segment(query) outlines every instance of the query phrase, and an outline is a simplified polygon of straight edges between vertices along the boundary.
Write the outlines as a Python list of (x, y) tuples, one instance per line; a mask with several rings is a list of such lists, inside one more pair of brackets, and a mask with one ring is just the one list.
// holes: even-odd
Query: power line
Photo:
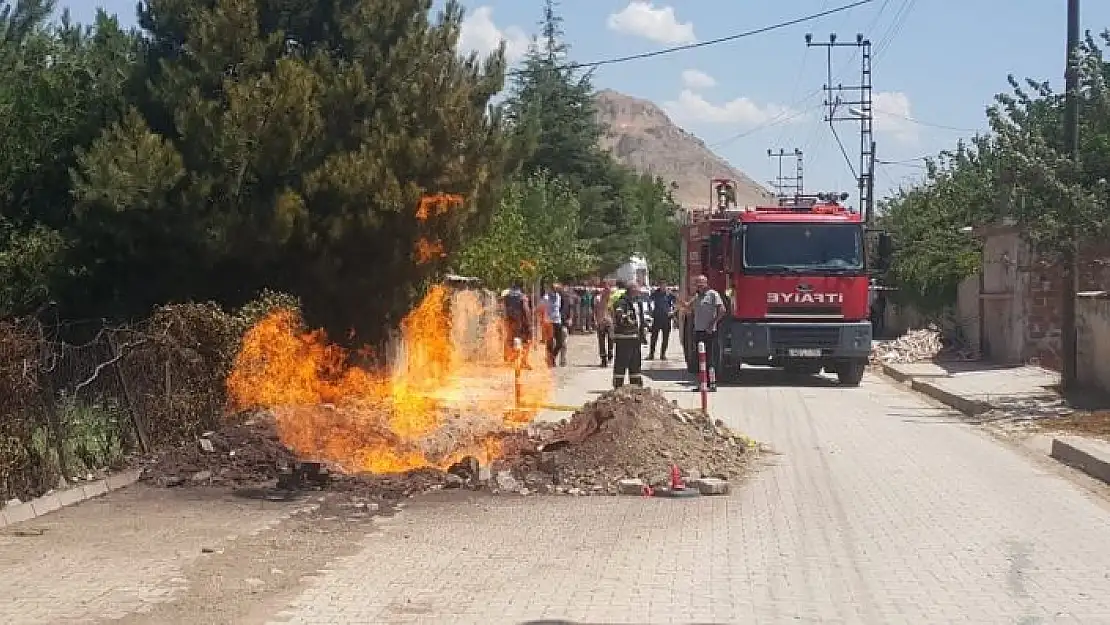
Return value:
[[(751, 135), (762, 130), (783, 124), (813, 112), (813, 107), (790, 112), (782, 113), (768, 121), (735, 134), (715, 143), (709, 145), (709, 147), (716, 149), (732, 143), (740, 139)], [(796, 105), (808, 100), (819, 94), (821, 90), (816, 90), (804, 98), (788, 106), (787, 108), (792, 108)]]
[(592, 68), (665, 55), (677, 52), (705, 47), (749, 37), (811, 21), (873, 2), (875, 0), (857, 0), (855, 2), (786, 21), (780, 22), (763, 27), (705, 41), (688, 44), (642, 53), (583, 63), (572, 63), (560, 67), (563, 69)]
[(957, 127), (927, 122), (904, 115), (888, 111), (884, 111), (879, 109), (875, 109), (875, 113), (886, 116), (895, 117), (911, 122), (918, 125), (934, 128), (959, 132), (972, 132), (977, 133), (982, 132), (982, 129), (974, 129)]

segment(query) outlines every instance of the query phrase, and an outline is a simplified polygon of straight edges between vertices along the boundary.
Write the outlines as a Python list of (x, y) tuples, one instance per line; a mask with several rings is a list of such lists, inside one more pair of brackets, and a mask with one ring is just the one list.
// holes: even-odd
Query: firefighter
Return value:
[(613, 388), (619, 388), (624, 385), (626, 372), (629, 385), (644, 387), (641, 371), (641, 346), (647, 344), (646, 325), (642, 309), (638, 304), (639, 294), (639, 285), (634, 281), (630, 281), (624, 291), (614, 294), (611, 304), (613, 323), (613, 339), (615, 350), (613, 361)]

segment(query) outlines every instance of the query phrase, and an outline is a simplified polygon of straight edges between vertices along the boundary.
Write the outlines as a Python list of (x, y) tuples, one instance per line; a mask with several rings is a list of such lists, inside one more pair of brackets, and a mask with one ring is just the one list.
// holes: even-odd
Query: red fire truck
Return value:
[[(694, 277), (705, 273), (711, 287), (722, 295), (729, 313), (718, 329), (721, 363), (717, 376), (724, 382), (739, 375), (742, 364), (774, 366), (795, 374), (835, 373), (842, 385), (859, 386), (867, 364), (872, 340), (865, 228), (861, 215), (843, 205), (847, 193), (825, 193), (781, 199), (776, 206), (736, 207), (735, 181), (715, 178), (712, 183), (711, 209), (690, 213), (682, 230), (683, 275), (681, 288), (686, 298), (692, 294)], [(694, 341), (692, 312), (686, 311), (679, 319), (688, 370), (697, 372), (697, 348)]]

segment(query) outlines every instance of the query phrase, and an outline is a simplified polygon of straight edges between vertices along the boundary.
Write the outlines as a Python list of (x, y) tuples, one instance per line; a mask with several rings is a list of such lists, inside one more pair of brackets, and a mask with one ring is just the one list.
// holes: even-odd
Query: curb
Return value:
[(133, 484), (139, 479), (142, 469), (132, 469), (112, 474), (103, 479), (84, 483), (65, 490), (51, 493), (17, 505), (0, 508), (0, 528), (28, 521), (55, 511)]
[(989, 403), (981, 401), (969, 399), (944, 390), (934, 385), (916, 378), (912, 378), (909, 383), (911, 389), (934, 399), (970, 417), (974, 417), (989, 411), (993, 408)]
[(898, 382), (906, 385), (912, 390), (927, 396), (947, 406), (956, 410), (969, 417), (974, 417), (989, 411), (993, 408), (989, 403), (965, 398), (942, 389), (937, 386), (911, 374), (905, 373), (884, 362), (881, 366), (881, 370), (884, 375)]
[(881, 363), (881, 370), (884, 375), (891, 378), (900, 383), (906, 383), (911, 381), (912, 376), (909, 375), (900, 371), (894, 367), (886, 363)]
[(1058, 461), (1101, 481), (1110, 484), (1110, 445), (1104, 444), (1084, 438), (1068, 436), (1053, 438), (1050, 456)]

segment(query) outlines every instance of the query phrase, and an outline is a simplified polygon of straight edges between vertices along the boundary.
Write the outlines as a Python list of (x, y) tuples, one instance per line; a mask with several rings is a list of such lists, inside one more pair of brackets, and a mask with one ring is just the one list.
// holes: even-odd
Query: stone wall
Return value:
[(1077, 299), (1078, 363), (1077, 373), (1081, 384), (1110, 393), (1110, 294), (1106, 291), (1080, 292)]

